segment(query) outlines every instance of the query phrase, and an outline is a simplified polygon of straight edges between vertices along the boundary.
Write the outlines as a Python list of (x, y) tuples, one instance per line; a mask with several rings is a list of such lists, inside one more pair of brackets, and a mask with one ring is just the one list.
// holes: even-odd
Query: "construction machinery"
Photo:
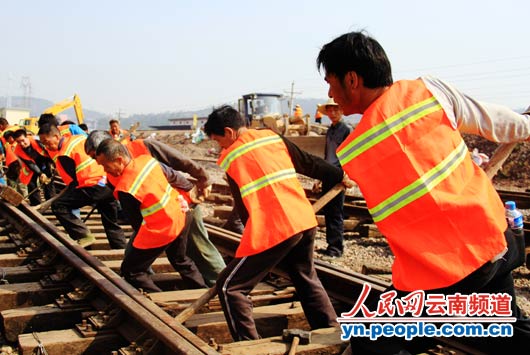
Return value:
[[(74, 94), (73, 96), (55, 104), (52, 106), (44, 110), (43, 113), (46, 113), (55, 115), (68, 109), (69, 108), (73, 107), (77, 118), (77, 123), (80, 124), (84, 122), (84, 114), (83, 114), (81, 101), (78, 95)], [(38, 125), (38, 117), (28, 117), (30, 118), (21, 119), (19, 125), (25, 128), (27, 132), (33, 134), (37, 134), (39, 128)]]
[[(283, 96), (279, 94), (263, 93), (250, 93), (242, 96), (239, 100), (238, 107), (240, 113), (246, 118), (248, 125), (252, 128), (269, 128), (281, 135), (290, 136), (302, 136), (309, 135), (312, 130), (312, 126), (310, 122), (310, 115), (307, 114), (301, 117), (290, 116), (282, 113), (282, 104)], [(316, 132), (317, 135), (322, 132)]]
[(287, 115), (282, 113), (282, 104), (283, 96), (279, 94), (263, 93), (250, 93), (242, 96), (239, 100), (238, 105), (238, 109), (241, 114), (246, 120), (249, 127), (258, 129), (263, 128), (269, 128), (292, 141), (302, 149), (320, 157), (324, 157), (325, 139), (325, 129), (320, 125), (314, 125), (310, 123), (310, 115), (306, 114), (301, 118)]

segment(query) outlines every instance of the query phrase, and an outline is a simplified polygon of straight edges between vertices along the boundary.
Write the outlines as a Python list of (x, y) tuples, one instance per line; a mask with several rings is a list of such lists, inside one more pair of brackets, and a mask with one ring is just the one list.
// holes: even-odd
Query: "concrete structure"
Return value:
[(195, 119), (197, 127), (201, 127), (207, 121), (207, 117), (196, 117), (194, 120), (194, 117), (187, 117), (183, 118), (176, 118), (168, 119), (170, 125), (150, 125), (149, 127), (153, 128), (157, 130), (184, 130), (193, 129), (195, 124), (194, 121)]
[(14, 125), (16, 124), (18, 125), (21, 119), (25, 119), (29, 117), (30, 117), (30, 109), (20, 108), (0, 108), (0, 117), (3, 117), (7, 119), (10, 125)]

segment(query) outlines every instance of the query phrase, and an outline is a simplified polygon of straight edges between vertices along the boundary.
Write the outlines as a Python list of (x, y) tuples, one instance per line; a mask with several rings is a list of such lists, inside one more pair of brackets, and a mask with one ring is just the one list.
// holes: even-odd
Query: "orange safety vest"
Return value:
[(256, 254), (266, 250), (305, 230), (315, 227), (317, 223), (314, 212), (297, 177), (291, 158), (281, 137), (269, 130), (259, 130), (249, 129), (240, 135), (232, 145), (221, 153), (218, 163), (237, 184), (240, 190), (242, 199), (249, 215), (239, 246), (236, 252), (236, 257), (243, 257)]
[(142, 155), (132, 160), (124, 169), (116, 184), (114, 193), (117, 199), (119, 191), (128, 193), (135, 197), (140, 203), (141, 213), (144, 220), (133, 242), (133, 246), (139, 249), (147, 249), (160, 247), (166, 245), (178, 237), (185, 225), (185, 214), (181, 209), (178, 199), (179, 193), (169, 185), (157, 160), (147, 155)]
[[(139, 139), (132, 141), (127, 144), (124, 145), (127, 149), (130, 155), (133, 159), (141, 155), (146, 155), (151, 156), (151, 154), (148, 149), (143, 142), (143, 139)], [(119, 178), (113, 177), (112, 175), (108, 175), (107, 177), (110, 184), (111, 184), (115, 187), (117, 183)]]
[(73, 181), (72, 177), (64, 170), (58, 158), (61, 156), (65, 156), (74, 160), (75, 164), (76, 179), (78, 184), (77, 188), (93, 186), (99, 183), (106, 183), (106, 175), (102, 166), (98, 165), (95, 160), (88, 156), (84, 150), (84, 144), (86, 140), (86, 137), (81, 135), (72, 135), (62, 137), (62, 145), (58, 151), (47, 151), (55, 163), (58, 172), (65, 184), (68, 185)]
[(137, 139), (133, 141), (129, 141), (126, 145), (126, 147), (130, 154), (132, 158), (142, 155), (151, 155), (150, 151), (149, 150), (144, 143), (143, 139)]
[[(45, 149), (40, 145), (39, 144), (36, 139), (31, 136), (26, 137), (28, 138), (33, 149), (40, 155), (44, 157), (48, 157), (48, 155)], [(14, 151), (16, 155), (23, 159), (33, 161), (34, 163), (34, 159), (29, 156), (19, 144), (17, 144)]]
[[(20, 181), (27, 186), (30, 182), (34, 174), (34, 173), (22, 160), (21, 164)], [(42, 156), (46, 157), (48, 156), (45, 149), (41, 146), (38, 143), (33, 137), (29, 136), (28, 137), (30, 144), (36, 152)], [(17, 156), (23, 159), (28, 160), (35, 162), (34, 159), (29, 156), (22, 148), (19, 143), (15, 147), (14, 152)]]
[(16, 147), (16, 141), (14, 145), (8, 144), (10, 143), (5, 143), (4, 148), (5, 148), (5, 152), (6, 166), (8, 166), (19, 159), (17, 157), (14, 152), (14, 151)]
[(127, 130), (120, 129), (120, 133), (118, 135), (114, 135), (110, 130), (108, 131), (112, 138), (121, 143), (125, 145), (129, 144), (131, 142), (130, 137)]
[(72, 134), (70, 130), (70, 124), (61, 124), (63, 125), (59, 125), (58, 128), (61, 136), (71, 136)]
[(441, 105), (420, 80), (397, 82), (369, 106), (358, 126), (337, 149), (337, 155), (345, 172), (358, 183), (374, 221), (386, 237), (395, 256), (392, 272), (393, 285), (399, 290), (410, 291), (419, 289), (426, 290), (447, 287), (461, 280), (502, 252), (507, 247), (503, 233), (507, 227), (502, 201), (482, 169), (472, 162), (466, 146), (460, 134), (451, 124)]
[(294, 115), (292, 115), (296, 118), (302, 119), (301, 118), (303, 117), (303, 112), (301, 108), (302, 107), (296, 107), (294, 111)]
[(34, 172), (25, 165), (17, 156), (15, 152), (18, 146), (16, 142), (12, 145), (8, 143), (5, 144), (6, 162), (6, 166), (10, 165), (14, 162), (19, 161), (20, 167), (20, 171), (19, 176), (20, 182), (24, 184), (24, 185), (28, 185), (31, 180), (33, 176)]
[(3, 135), (7, 132), (10, 131), (14, 132), (22, 128), (23, 127), (21, 127), (17, 125), (12, 125), (10, 126), (9, 126), (4, 130), (0, 132), (0, 139), (3, 145), (4, 143), (4, 145), (8, 144)]
[[(145, 155), (152, 156), (151, 153), (145, 144), (143, 139), (136, 139), (136, 140), (128, 142), (125, 146), (129, 152), (132, 158), (135, 158), (141, 155)], [(192, 204), (192, 202), (188, 192), (181, 189), (176, 189), (184, 198), (188, 204)], [(113, 181), (109, 180), (111, 183)]]

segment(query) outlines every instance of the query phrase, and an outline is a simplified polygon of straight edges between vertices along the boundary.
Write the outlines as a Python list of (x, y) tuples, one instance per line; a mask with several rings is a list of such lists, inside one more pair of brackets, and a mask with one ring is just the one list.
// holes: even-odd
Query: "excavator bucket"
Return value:
[(15, 206), (17, 206), (25, 199), (22, 195), (12, 188), (8, 186), (0, 186), (0, 197)]

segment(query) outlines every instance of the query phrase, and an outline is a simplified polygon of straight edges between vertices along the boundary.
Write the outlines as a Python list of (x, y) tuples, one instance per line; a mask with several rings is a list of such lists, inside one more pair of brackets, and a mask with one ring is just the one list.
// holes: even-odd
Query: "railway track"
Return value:
[[(80, 247), (63, 232), (52, 214), (42, 215), (24, 203), (17, 209), (0, 200), (0, 306), (3, 338), (21, 354), (200, 354), (286, 354), (290, 344), (282, 341), (281, 333), (284, 328), (309, 329), (293, 288), (281, 270), (275, 270), (251, 295), (254, 306), (257, 325), (264, 338), (257, 341), (232, 343), (218, 300), (213, 299), (185, 322), (179, 322), (174, 318), (207, 291), (179, 289), (181, 279), (163, 256), (153, 264), (155, 282), (164, 292), (146, 294), (134, 288), (118, 276), (123, 250), (109, 250), (97, 213), (90, 216), (87, 223), (99, 241), (88, 251)], [(372, 286), (372, 296), (376, 297), (389, 284), (380, 279), (347, 270), (316, 260), (317, 272), (339, 313), (350, 310), (364, 283)], [(348, 345), (340, 340), (340, 330), (331, 328), (314, 331), (312, 343), (298, 348), (304, 354), (342, 354)], [(234, 255), (240, 236), (213, 225), (207, 225), (210, 237), (227, 259)], [(476, 350), (442, 339), (433, 339), (431, 354), (477, 354)], [(362, 217), (366, 215), (365, 207), (354, 201), (354, 211)], [(83, 209), (84, 217), (90, 209)]]

